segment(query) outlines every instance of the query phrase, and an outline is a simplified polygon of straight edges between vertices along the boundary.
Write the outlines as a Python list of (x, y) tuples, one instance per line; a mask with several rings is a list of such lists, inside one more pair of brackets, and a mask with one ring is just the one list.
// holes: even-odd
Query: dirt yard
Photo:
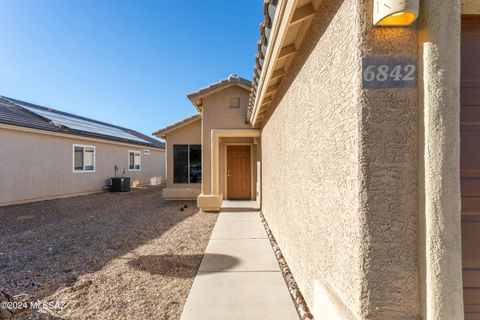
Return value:
[[(179, 318), (217, 217), (216, 214), (198, 213), (193, 202), (163, 202), (160, 187), (150, 187), (123, 194), (107, 193), (0, 208), (0, 291), (12, 297), (15, 303), (25, 303), (19, 308), (25, 308), (14, 315), (14, 319), (173, 319)], [(39, 300), (43, 303), (39, 305), (31, 304)], [(184, 204), (189, 207), (181, 211)]]

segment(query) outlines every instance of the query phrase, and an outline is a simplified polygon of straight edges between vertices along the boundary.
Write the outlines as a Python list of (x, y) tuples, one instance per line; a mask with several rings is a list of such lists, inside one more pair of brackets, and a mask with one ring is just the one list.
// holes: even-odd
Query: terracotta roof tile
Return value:
[(251, 121), (252, 114), (255, 102), (257, 88), (260, 78), (262, 71), (264, 59), (264, 55), (266, 52), (273, 20), (275, 15), (278, 0), (264, 0), (264, 21), (260, 25), (260, 39), (257, 43), (257, 54), (255, 60), (254, 72), (253, 77), (253, 85), (251, 91), (247, 113), (247, 121)]

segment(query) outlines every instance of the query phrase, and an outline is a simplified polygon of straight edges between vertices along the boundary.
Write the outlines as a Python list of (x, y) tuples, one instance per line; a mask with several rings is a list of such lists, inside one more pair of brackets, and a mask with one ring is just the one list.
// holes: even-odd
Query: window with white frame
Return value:
[(73, 145), (73, 168), (74, 172), (95, 172), (95, 146), (77, 145)]
[(141, 152), (139, 151), (129, 151), (129, 161), (128, 165), (129, 171), (140, 171), (141, 169)]

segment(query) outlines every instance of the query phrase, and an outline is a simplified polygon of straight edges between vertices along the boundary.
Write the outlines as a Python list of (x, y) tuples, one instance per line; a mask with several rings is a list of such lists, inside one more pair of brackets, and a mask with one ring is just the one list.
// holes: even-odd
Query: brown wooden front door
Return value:
[(465, 315), (466, 320), (480, 319), (480, 61), (480, 20), (463, 19), (462, 28), (461, 55), (461, 107), (460, 120), (461, 142), (461, 163), (460, 167), (462, 204), (462, 254)]
[(245, 146), (227, 146), (227, 198), (232, 199), (243, 200), (251, 198), (251, 167), (250, 146)]

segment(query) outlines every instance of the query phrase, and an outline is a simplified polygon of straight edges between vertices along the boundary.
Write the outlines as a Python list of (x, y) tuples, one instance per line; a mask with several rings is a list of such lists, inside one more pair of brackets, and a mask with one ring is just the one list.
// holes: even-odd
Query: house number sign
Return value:
[(417, 82), (416, 58), (411, 56), (390, 56), (386, 57), (365, 57), (362, 61), (362, 87), (366, 89), (402, 88), (415, 87)]

